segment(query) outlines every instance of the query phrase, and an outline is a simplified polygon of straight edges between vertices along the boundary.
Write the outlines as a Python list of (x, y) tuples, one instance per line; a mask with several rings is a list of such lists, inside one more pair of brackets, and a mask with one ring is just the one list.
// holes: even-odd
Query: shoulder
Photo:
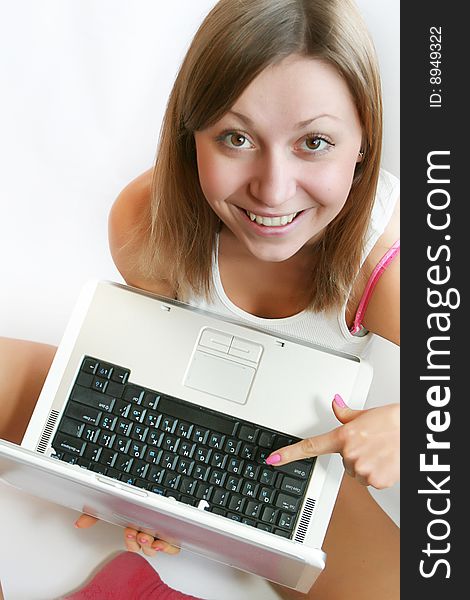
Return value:
[[(399, 304), (400, 294), (400, 255), (398, 254), (387, 267), (380, 277), (374, 289), (366, 310), (363, 321), (364, 326), (369, 330), (399, 345), (400, 335), (400, 308)], [(395, 197), (392, 214), (383, 232), (380, 236), (367, 257), (363, 265), (365, 278), (368, 279), (377, 265), (387, 252), (400, 237), (400, 199)]]
[(175, 296), (173, 292), (165, 282), (164, 274), (156, 278), (150, 278), (143, 275), (139, 266), (147, 242), (146, 233), (150, 224), (151, 192), (153, 168), (142, 174), (132, 181), (120, 192), (111, 209), (108, 220), (108, 235), (111, 254), (117, 268), (128, 285), (167, 296)]

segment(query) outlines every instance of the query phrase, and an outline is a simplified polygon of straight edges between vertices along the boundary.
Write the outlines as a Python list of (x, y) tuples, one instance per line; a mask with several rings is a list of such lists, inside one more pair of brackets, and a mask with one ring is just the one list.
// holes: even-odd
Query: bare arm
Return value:
[(118, 196), (111, 209), (108, 222), (108, 232), (110, 251), (117, 268), (128, 285), (173, 298), (177, 295), (165, 280), (164, 275), (150, 279), (141, 273), (138, 266), (139, 253), (144, 242), (143, 235), (138, 233), (138, 229), (149, 217), (149, 211), (151, 196), (151, 186), (152, 170), (148, 170), (128, 184)]

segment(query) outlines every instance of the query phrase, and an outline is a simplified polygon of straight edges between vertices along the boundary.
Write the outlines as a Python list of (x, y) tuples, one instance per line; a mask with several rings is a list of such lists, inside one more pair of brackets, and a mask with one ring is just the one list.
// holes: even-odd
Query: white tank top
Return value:
[[(364, 330), (358, 334), (352, 335), (349, 331), (345, 316), (346, 310), (346, 303), (341, 310), (330, 310), (317, 313), (307, 309), (293, 316), (282, 318), (264, 318), (253, 315), (236, 306), (227, 296), (223, 287), (220, 275), (218, 260), (218, 238), (213, 259), (213, 281), (214, 287), (213, 302), (208, 302), (202, 298), (192, 296), (181, 299), (194, 306), (219, 313), (273, 332), (290, 336), (338, 350), (363, 356), (372, 336)], [(363, 262), (383, 232), (390, 219), (399, 195), (399, 180), (385, 170), (381, 170), (378, 185), (376, 197), (366, 238), (365, 248), (362, 259)]]

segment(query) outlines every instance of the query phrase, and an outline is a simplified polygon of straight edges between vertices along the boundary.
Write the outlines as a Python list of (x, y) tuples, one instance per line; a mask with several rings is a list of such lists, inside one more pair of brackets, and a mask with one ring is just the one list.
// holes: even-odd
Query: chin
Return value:
[(274, 263), (278, 263), (286, 261), (293, 257), (301, 248), (287, 248), (283, 249), (279, 248), (262, 248), (250, 246), (248, 249), (252, 255), (261, 261)]

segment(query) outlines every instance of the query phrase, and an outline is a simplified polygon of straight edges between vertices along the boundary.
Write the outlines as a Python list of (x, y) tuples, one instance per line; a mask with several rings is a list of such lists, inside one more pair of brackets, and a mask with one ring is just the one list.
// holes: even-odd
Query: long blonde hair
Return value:
[(353, 2), (349, 0), (220, 0), (205, 19), (196, 34), (181, 66), (170, 96), (162, 128), (152, 185), (152, 197), (148, 223), (144, 224), (146, 243), (140, 258), (140, 267), (147, 277), (164, 274), (170, 284), (181, 296), (189, 291), (209, 298), (212, 292), (212, 257), (219, 221), (206, 200), (199, 184), (194, 133), (215, 123), (228, 111), (246, 88), (261, 71), (293, 54), (320, 59), (334, 66), (347, 83), (358, 111), (363, 131), (363, 160), (358, 163), (349, 196), (341, 212), (327, 227), (313, 250), (316, 258), (310, 281), (311, 293), (310, 309), (319, 311), (342, 305), (347, 298), (359, 269), (378, 180), (382, 137), (382, 111), (380, 79), (374, 48), (366, 28)]

